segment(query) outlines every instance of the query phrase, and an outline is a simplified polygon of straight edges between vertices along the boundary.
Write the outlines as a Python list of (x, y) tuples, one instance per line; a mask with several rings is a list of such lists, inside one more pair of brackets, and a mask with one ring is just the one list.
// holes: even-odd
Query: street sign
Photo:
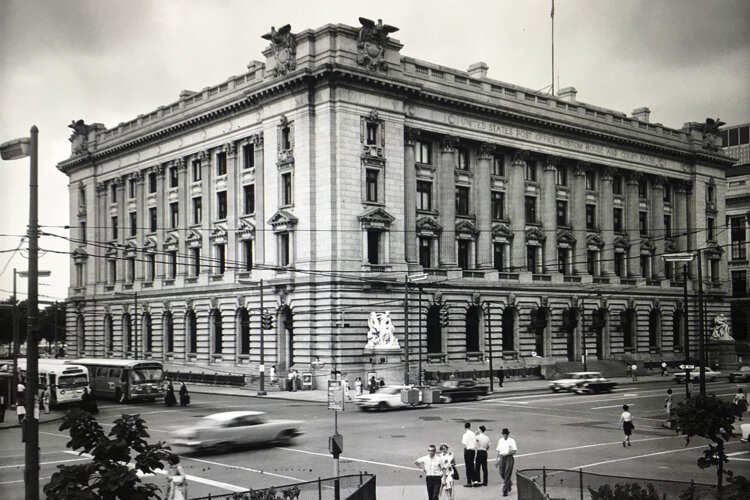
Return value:
[(328, 409), (344, 411), (344, 382), (341, 380), (328, 380)]
[(682, 370), (694, 370), (695, 368), (695, 366), (691, 364), (682, 364), (678, 367)]

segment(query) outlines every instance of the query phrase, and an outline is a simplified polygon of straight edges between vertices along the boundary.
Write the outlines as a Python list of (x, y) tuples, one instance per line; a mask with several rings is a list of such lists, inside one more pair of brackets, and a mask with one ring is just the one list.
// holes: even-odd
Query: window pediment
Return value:
[(225, 224), (217, 224), (212, 231), (209, 239), (215, 243), (227, 243), (227, 230)]
[[(163, 244), (164, 249), (176, 250), (179, 243), (179, 238), (174, 234), (168, 233)], [(190, 233), (193, 234), (193, 232)]]
[(236, 233), (240, 240), (250, 239), (254, 238), (256, 227), (255, 229), (254, 221), (252, 220), (241, 219), (239, 223), (239, 227), (237, 228)]
[(268, 220), (268, 224), (270, 224), (275, 232), (280, 232), (293, 230), (298, 222), (298, 218), (293, 215), (289, 212), (284, 210), (279, 210)]
[(197, 247), (202, 246), (202, 235), (197, 231), (191, 230), (188, 235), (186, 239), (187, 244), (191, 247)]
[(623, 250), (627, 250), (627, 249), (629, 245), (628, 239), (624, 236), (620, 235), (616, 237), (615, 238), (613, 244), (615, 248)]
[(153, 253), (155, 252), (157, 247), (155, 238), (151, 237), (147, 237), (144, 244), (144, 251), (149, 253)]
[(78, 247), (73, 250), (72, 255), (74, 262), (81, 262), (87, 260), (89, 256), (87, 251), (82, 247)]
[(124, 252), (126, 256), (133, 256), (137, 253), (138, 249), (138, 247), (137, 243), (134, 239), (130, 239), (126, 242)]
[(557, 240), (558, 246), (565, 247), (571, 247), (575, 245), (576, 241), (571, 232), (567, 230), (558, 230), (557, 235)]
[(587, 245), (589, 248), (601, 250), (604, 246), (604, 240), (597, 234), (589, 234), (587, 237)]
[(380, 206), (366, 211), (358, 216), (362, 229), (385, 229), (389, 228), (391, 223), (396, 219)]
[(526, 230), (526, 243), (534, 243), (539, 244), (544, 241), (546, 238), (543, 232), (539, 228), (533, 227)]
[(119, 249), (119, 245), (115, 243), (107, 243), (105, 251), (105, 255), (109, 257), (117, 257)]
[(416, 223), (417, 231), (420, 236), (436, 236), (443, 230), (442, 226), (433, 218), (428, 216), (424, 216), (419, 218)]
[(707, 242), (706, 247), (703, 251), (707, 259), (712, 260), (720, 260), (725, 252), (723, 248), (716, 243), (711, 241), (712, 242)]
[(656, 247), (652, 240), (650, 239), (645, 238), (641, 240), (640, 249), (642, 253), (651, 253), (655, 251)]
[(514, 235), (513, 231), (512, 231), (504, 224), (499, 224), (494, 226), (492, 230), (492, 236), (494, 240), (503, 241), (509, 241), (513, 239)]
[(463, 220), (456, 223), (455, 229), (457, 236), (467, 238), (476, 238), (480, 232), (475, 225), (471, 222), (467, 220)]

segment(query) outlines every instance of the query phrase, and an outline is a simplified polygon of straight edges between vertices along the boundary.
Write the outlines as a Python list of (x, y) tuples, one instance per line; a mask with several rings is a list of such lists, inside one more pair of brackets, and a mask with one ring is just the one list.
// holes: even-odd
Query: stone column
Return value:
[(639, 212), (639, 205), (640, 201), (638, 189), (639, 179), (639, 174), (631, 171), (627, 176), (626, 182), (625, 217), (626, 230), (629, 243), (627, 265), (627, 276), (630, 278), (636, 278), (640, 276), (640, 249)]
[(445, 136), (442, 141), (440, 157), (438, 168), (439, 194), (439, 222), (443, 227), (439, 242), (440, 248), (439, 258), (441, 267), (456, 267), (455, 232), (455, 181), (456, 147), (458, 140), (452, 136)]
[(687, 212), (688, 190), (688, 183), (679, 180), (676, 184), (674, 205), (673, 218), (673, 238), (676, 249), (680, 252), (688, 251), (688, 240), (686, 235), (688, 230), (688, 216)]
[[(177, 168), (178, 176), (179, 209), (178, 216), (178, 236), (179, 234), (178, 252), (184, 255), (186, 250), (186, 239), (189, 233), (188, 227), (192, 224), (192, 198), (191, 194), (190, 179), (188, 173), (188, 166), (191, 162), (193, 158), (189, 157), (186, 162), (182, 157), (175, 160), (175, 167)], [(157, 253), (157, 268), (161, 268), (165, 269), (157, 275), (166, 276), (166, 269), (168, 258), (165, 256), (160, 258)], [(178, 273), (180, 273), (180, 268), (185, 266), (178, 266)], [(166, 264), (159, 264), (159, 261), (164, 261)], [(159, 247), (161, 250), (161, 243)]]
[(544, 245), (544, 273), (551, 274), (558, 273), (557, 262), (557, 207), (556, 203), (557, 187), (557, 168), (560, 163), (560, 157), (550, 155), (546, 159), (542, 180), (542, 195), (541, 218), (546, 237)]
[(526, 237), (525, 228), (526, 224), (525, 211), (525, 177), (526, 161), (528, 157), (528, 152), (523, 150), (516, 151), (512, 160), (509, 178), (509, 188), (507, 191), (507, 198), (510, 220), (510, 228), (514, 235), (511, 246), (511, 269), (515, 272), (521, 271), (526, 269)]
[(404, 129), (404, 243), (405, 259), (408, 265), (417, 265), (416, 219), (416, 194), (417, 186), (415, 165), (416, 161), (415, 147), (420, 131), (406, 126)]
[[(128, 217), (127, 205), (125, 197), (125, 177), (119, 176), (113, 180), (117, 193), (117, 199), (118, 235), (117, 242), (121, 248), (125, 248), (128, 231)], [(117, 269), (117, 283), (125, 283), (125, 274), (127, 269), (126, 262), (124, 258), (125, 253), (122, 249), (118, 251), (118, 257), (116, 265)]]
[(571, 221), (573, 237), (576, 241), (573, 256), (573, 274), (583, 274), (587, 273), (586, 258), (587, 243), (586, 238), (587, 233), (586, 224), (586, 173), (590, 166), (589, 162), (579, 161), (576, 165), (571, 185), (570, 195), (571, 211)]
[[(131, 175), (135, 182), (135, 194), (136, 214), (141, 214), (145, 209), (145, 203), (143, 194), (144, 178), (142, 171), (137, 171)], [(136, 256), (135, 268), (136, 270), (140, 269), (140, 273), (135, 271), (135, 276), (139, 276), (144, 282), (146, 278), (146, 265), (143, 251), (141, 254)], [(136, 232), (136, 244), (139, 249), (143, 249), (146, 241), (145, 234), (142, 227), (137, 227)]]
[[(236, 236), (237, 232), (230, 229), (237, 226), (242, 210), (242, 198), (243, 194), (242, 189), (238, 189), (238, 175), (242, 168), (240, 161), (241, 155), (237, 154), (237, 146), (235, 142), (230, 142), (225, 144), (223, 150), (226, 154), (227, 177), (226, 175), (227, 197), (227, 232), (225, 252), (225, 274), (234, 266), (230, 263), (241, 261), (241, 257), (237, 253)], [(218, 260), (216, 255), (212, 252), (212, 274), (216, 269), (218, 272)]]
[[(104, 182), (98, 182), (96, 186), (95, 211), (96, 215), (92, 223), (87, 221), (87, 227), (93, 233), (86, 239), (101, 242), (107, 242), (111, 240), (109, 233), (110, 221), (107, 208), (108, 207), (107, 198), (108, 194), (107, 189), (108, 185)], [(104, 257), (102, 258), (94, 258), (95, 276), (96, 283), (104, 285), (107, 281), (107, 272), (108, 266), (104, 248), (96, 248), (95, 255)]]
[(266, 218), (265, 211), (264, 158), (263, 154), (264, 148), (264, 139), (263, 132), (259, 132), (251, 137), (251, 141), (254, 145), (255, 197), (255, 221), (256, 229), (254, 237), (254, 249), (253, 256), (254, 264), (265, 264), (265, 230)]
[[(208, 272), (208, 259), (210, 249), (207, 244), (212, 228), (212, 221), (217, 217), (217, 200), (215, 180), (216, 175), (213, 169), (213, 156), (215, 151), (209, 149), (201, 152), (202, 187), (203, 199), (203, 216), (201, 225), (200, 254), (200, 270), (199, 275), (204, 274)], [(192, 268), (194, 263), (189, 251), (185, 253), (188, 267)]]
[(475, 183), (474, 187), (475, 197), (476, 217), (477, 227), (479, 231), (477, 239), (477, 269), (492, 269), (492, 224), (491, 201), (491, 178), (490, 174), (493, 158), (492, 152), (493, 148), (491, 144), (483, 143), (480, 147), (477, 157), (477, 166), (474, 178)]
[(602, 238), (604, 243), (601, 255), (601, 271), (603, 276), (614, 276), (614, 235), (613, 206), (613, 179), (614, 169), (610, 167), (605, 167), (602, 172), (600, 185), (599, 212), (599, 225)]
[(658, 279), (664, 279), (665, 275), (664, 270), (664, 261), (662, 257), (664, 253), (665, 245), (664, 208), (664, 185), (665, 179), (660, 176), (656, 176), (652, 185), (650, 204), (650, 234), (655, 246), (655, 253), (652, 259), (653, 278)]

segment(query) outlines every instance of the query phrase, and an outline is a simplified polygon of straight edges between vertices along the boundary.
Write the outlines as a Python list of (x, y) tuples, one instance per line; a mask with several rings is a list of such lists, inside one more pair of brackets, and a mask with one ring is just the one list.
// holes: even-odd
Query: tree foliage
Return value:
[(159, 498), (159, 489), (156, 485), (142, 482), (136, 472), (153, 473), (157, 469), (164, 469), (165, 463), (174, 464), (180, 460), (162, 441), (150, 445), (145, 438), (150, 438), (145, 421), (138, 415), (124, 414), (114, 421), (114, 425), (107, 436), (93, 415), (76, 408), (67, 412), (59, 429), (69, 430), (71, 438), (67, 445), (71, 449), (92, 455), (89, 463), (73, 465), (60, 465), (44, 488), (47, 500), (137, 500)]
[(644, 487), (638, 483), (628, 483), (624, 484), (616, 483), (614, 489), (609, 485), (602, 485), (596, 491), (590, 487), (588, 488), (593, 500), (666, 500), (666, 495), (661, 496), (657, 493), (653, 484), (649, 483)]

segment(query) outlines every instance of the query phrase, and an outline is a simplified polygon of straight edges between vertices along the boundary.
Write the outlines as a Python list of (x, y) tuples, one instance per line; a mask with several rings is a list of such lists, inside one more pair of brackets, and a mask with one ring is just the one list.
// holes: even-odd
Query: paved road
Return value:
[[(460, 441), (464, 420), (470, 419), (475, 427), (484, 423), (494, 444), (502, 427), (508, 427), (519, 446), (516, 468), (582, 468), (589, 472), (622, 476), (713, 482), (715, 472), (701, 470), (694, 464), (705, 443), (695, 439), (686, 448), (684, 439), (661, 427), (665, 387), (651, 384), (622, 389), (613, 394), (580, 396), (569, 394), (512, 394), (477, 402), (439, 405), (428, 408), (378, 413), (361, 412), (352, 407), (338, 414), (339, 431), (345, 436), (345, 451), (340, 463), (341, 474), (351, 474), (366, 471), (377, 475), (379, 499), (424, 497), (423, 481), (412, 460), (425, 453), (427, 443), (448, 442), (462, 464)], [(167, 440), (169, 431), (215, 411), (253, 409), (267, 411), (271, 417), (299, 418), (305, 421), (305, 434), (293, 446), (237, 451), (213, 455), (182, 456), (188, 474), (194, 476), (190, 482), (190, 496), (200, 496), (330, 477), (333, 472), (333, 461), (327, 451), (327, 438), (333, 431), (333, 413), (320, 402), (296, 401), (193, 393), (193, 405), (187, 409), (169, 408), (156, 404), (120, 406), (112, 402), (100, 402), (100, 422), (107, 424), (122, 412), (139, 413), (147, 420), (153, 439)], [(0, 498), (22, 498), (23, 447), (18, 429), (0, 430)], [(73, 464), (82, 459), (66, 449), (67, 435), (57, 431), (57, 422), (41, 425), (42, 460), (41, 478), (48, 478), (60, 463)], [(636, 418), (636, 428), (632, 448), (622, 448), (622, 433), (617, 425), (623, 402), (629, 404)], [(490, 468), (492, 485), (487, 488), (457, 489), (456, 498), (489, 499), (498, 496), (500, 482), (493, 461)], [(728, 468), (745, 469), (750, 462), (750, 448), (734, 440), (727, 446), (732, 460)], [(730, 399), (734, 393), (736, 385), (712, 383), (708, 390)], [(147, 479), (163, 486), (166, 482), (162, 475)]]

